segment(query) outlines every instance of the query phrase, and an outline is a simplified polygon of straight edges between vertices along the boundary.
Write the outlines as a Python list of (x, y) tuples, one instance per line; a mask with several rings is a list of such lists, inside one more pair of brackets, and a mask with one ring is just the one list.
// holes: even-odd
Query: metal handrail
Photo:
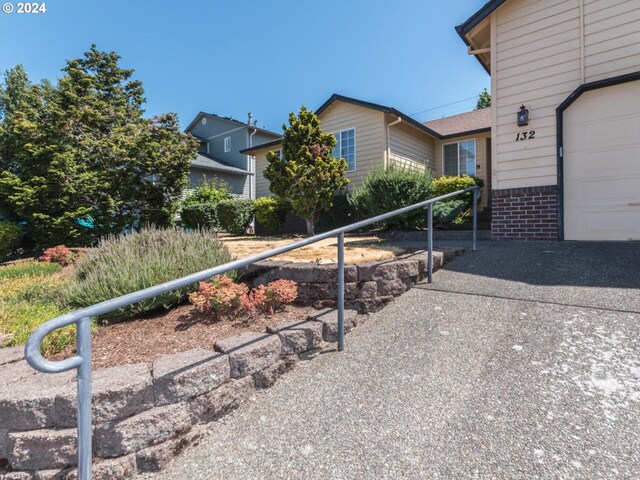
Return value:
[[(91, 317), (102, 315), (218, 275), (333, 237), (337, 237), (338, 243), (338, 351), (344, 350), (344, 234), (423, 207), (428, 207), (427, 219), (428, 227), (428, 282), (432, 283), (433, 261), (433, 203), (473, 191), (473, 226), (472, 249), (476, 251), (477, 225), (477, 202), (480, 191), (479, 187), (474, 186), (424, 201), (323, 233), (283, 246), (170, 281), (109, 300), (59, 316), (39, 326), (30, 336), (25, 346), (25, 359), (34, 369), (46, 373), (59, 373), (77, 368), (78, 452), (78, 480), (90, 480), (92, 460), (91, 417)], [(40, 354), (42, 340), (51, 332), (73, 324), (77, 324), (77, 355), (61, 361), (49, 361)]]

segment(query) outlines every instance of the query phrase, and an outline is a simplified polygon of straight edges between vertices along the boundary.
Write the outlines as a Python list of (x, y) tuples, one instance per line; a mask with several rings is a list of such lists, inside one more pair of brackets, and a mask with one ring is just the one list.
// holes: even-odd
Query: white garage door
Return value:
[(624, 84), (586, 92), (564, 112), (564, 206), (565, 240), (640, 240), (640, 80)]

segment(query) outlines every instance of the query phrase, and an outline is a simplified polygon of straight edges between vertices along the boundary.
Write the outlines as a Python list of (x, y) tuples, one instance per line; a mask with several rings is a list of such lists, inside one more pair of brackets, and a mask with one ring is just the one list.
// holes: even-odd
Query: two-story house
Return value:
[(566, 240), (640, 240), (640, 0), (491, 0), (456, 28), (469, 50), (492, 77), (492, 234), (494, 239)]
[(250, 112), (246, 123), (237, 120), (230, 117), (222, 117), (211, 113), (200, 112), (185, 130), (200, 141), (197, 157), (192, 160), (190, 169), (188, 191), (206, 179), (218, 178), (228, 184), (233, 195), (256, 199), (255, 172), (255, 164), (252, 156), (239, 152), (253, 145), (263, 143), (280, 137), (279, 134), (257, 127)]

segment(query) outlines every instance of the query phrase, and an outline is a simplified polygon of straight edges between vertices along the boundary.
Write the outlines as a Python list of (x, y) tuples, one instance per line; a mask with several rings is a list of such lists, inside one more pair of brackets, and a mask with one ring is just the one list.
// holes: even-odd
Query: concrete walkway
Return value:
[(218, 423), (200, 445), (189, 450), (153, 479), (306, 479), (489, 478), (512, 479), (553, 478), (618, 479), (640, 478), (640, 244), (483, 243), (478, 252), (464, 254), (435, 274), (433, 286), (418, 285), (347, 336), (347, 349), (343, 354), (329, 353), (301, 365), (272, 387)]

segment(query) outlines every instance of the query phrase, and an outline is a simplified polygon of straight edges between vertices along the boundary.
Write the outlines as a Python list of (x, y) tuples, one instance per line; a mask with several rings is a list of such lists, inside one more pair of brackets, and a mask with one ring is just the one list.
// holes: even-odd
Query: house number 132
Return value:
[(517, 141), (521, 141), (529, 139), (534, 139), (535, 137), (535, 131), (530, 131), (526, 132), (521, 132), (517, 133), (516, 140)]

